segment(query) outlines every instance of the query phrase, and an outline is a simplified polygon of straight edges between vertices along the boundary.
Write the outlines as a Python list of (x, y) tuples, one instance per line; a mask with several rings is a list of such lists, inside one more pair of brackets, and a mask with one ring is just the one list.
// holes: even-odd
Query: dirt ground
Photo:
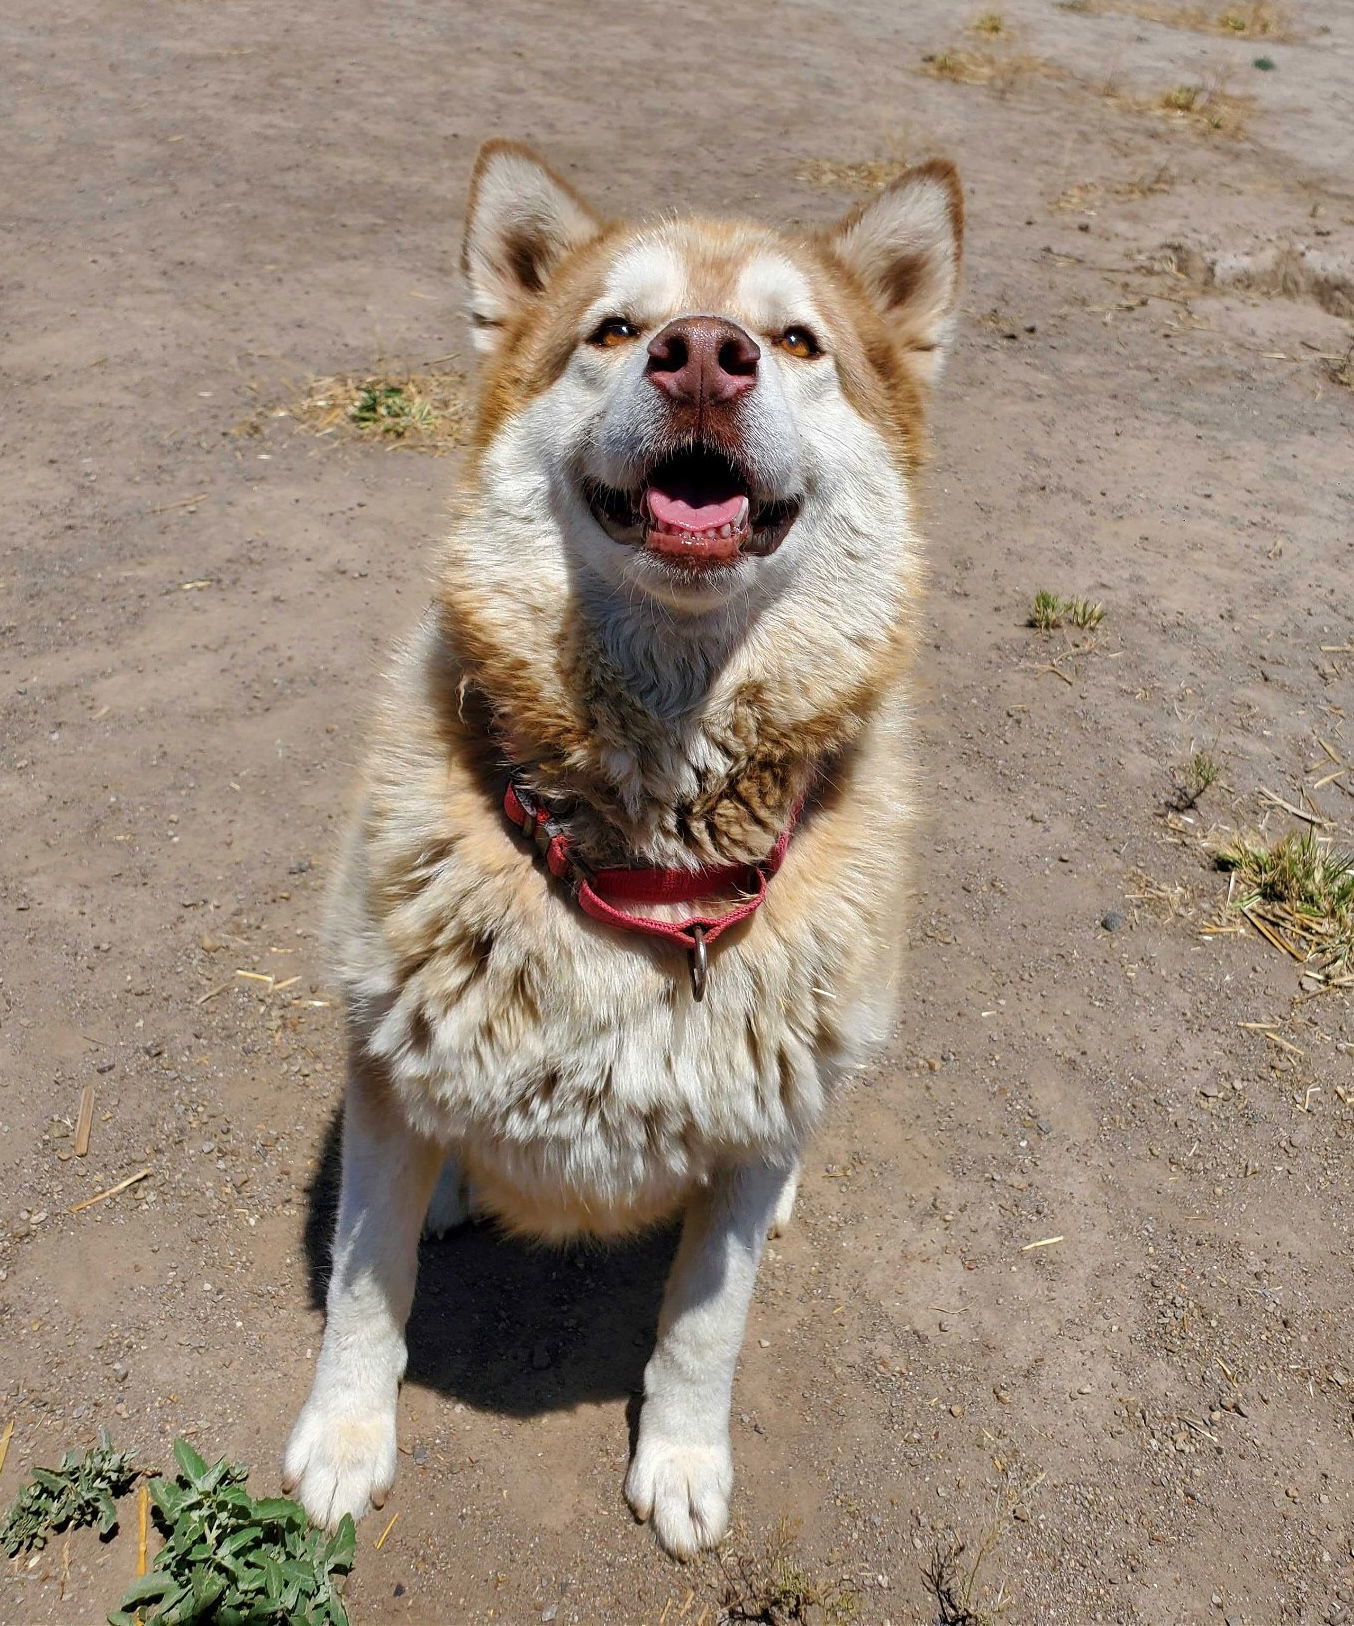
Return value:
[[(156, 1465), (177, 1433), (252, 1464), (268, 1490), (316, 1348), (341, 1043), (316, 934), (373, 673), (419, 607), (455, 463), (270, 416), (313, 376), (470, 362), (454, 269), (471, 155), (488, 134), (526, 137), (617, 213), (688, 206), (821, 223), (899, 157), (948, 152), (963, 168), (972, 218), (963, 328), (938, 400), (926, 510), (933, 573), (920, 670), (929, 798), (898, 1033), (813, 1148), (794, 1228), (769, 1250), (735, 1394), (738, 1534), (725, 1558), (673, 1566), (626, 1514), (620, 1484), (670, 1236), (612, 1254), (531, 1252), (476, 1229), (426, 1247), (401, 1413), (403, 1469), (386, 1515), (363, 1526), (349, 1596), (353, 1622), (701, 1623), (796, 1619), (756, 1597), (780, 1529), (809, 1589), (849, 1591), (864, 1626), (1329, 1623), (1354, 1620), (1354, 1012), (1233, 915), (1206, 844), (1221, 831), (1305, 827), (1276, 797), (1354, 842), (1354, 367), (1337, 376), (1354, 339), (1354, 48), (1345, 0), (1292, 4), (1289, 37), (1213, 28), (1217, 5), (1009, 0), (996, 33), (947, 0), (650, 5), (213, 0), (7, 0), (0, 312), (12, 410), (0, 421), (7, 519), (0, 542), (0, 1230), (0, 1425), (15, 1419), (0, 1495), (103, 1424)], [(84, 1532), (0, 1569), (0, 1621), (84, 1626), (117, 1602), (136, 1560), (130, 1513), (110, 1545)], [(1037, 588), (1103, 600), (1103, 625), (1042, 634), (1023, 625)], [(1192, 810), (1171, 811), (1177, 773), (1201, 749), (1222, 771)], [(952, 1608), (921, 1573), (957, 1540)], [(71, 1155), (83, 1087), (97, 1092), (89, 1155)], [(144, 1169), (142, 1181), (76, 1214), (73, 1205)]]

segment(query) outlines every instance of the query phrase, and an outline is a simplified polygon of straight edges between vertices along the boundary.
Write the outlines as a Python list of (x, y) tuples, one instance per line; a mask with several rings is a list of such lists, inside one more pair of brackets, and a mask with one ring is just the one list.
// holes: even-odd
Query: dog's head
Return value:
[(826, 233), (801, 238), (750, 225), (688, 219), (632, 228), (606, 223), (530, 152), (514, 144), (491, 142), (480, 154), (472, 185), (463, 257), (478, 345), (489, 361), (477, 439), (488, 478), (519, 519), (536, 514), (573, 554), (569, 562), (632, 600), (637, 592), (695, 616), (739, 598), (776, 592), (806, 572), (821, 587), (838, 579), (846, 561), (907, 531), (907, 477), (915, 462), (924, 394), (937, 370), (952, 318), (959, 269), (963, 206), (957, 175), (947, 162), (924, 163)]

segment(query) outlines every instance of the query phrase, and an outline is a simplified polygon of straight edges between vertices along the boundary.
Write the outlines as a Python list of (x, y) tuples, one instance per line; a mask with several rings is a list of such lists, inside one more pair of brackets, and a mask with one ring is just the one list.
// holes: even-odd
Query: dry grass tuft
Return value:
[(1233, 872), (1228, 907), (1245, 915), (1261, 934), (1307, 966), (1306, 975), (1326, 984), (1354, 985), (1354, 851), (1341, 851), (1312, 832), (1291, 833), (1270, 844), (1257, 835), (1244, 835), (1219, 848), (1214, 855), (1218, 867)]
[(296, 398), (271, 415), (289, 417), (317, 435), (344, 434), (398, 448), (444, 453), (461, 444), (469, 418), (464, 380), (457, 374), (430, 371), (368, 375), (338, 375), (314, 380)]
[(1007, 50), (967, 49), (952, 47), (944, 51), (923, 57), (919, 71), (931, 77), (957, 83), (989, 85), (1000, 94), (1006, 94), (1021, 80), (1029, 76), (1064, 77), (1054, 65), (1040, 58)]
[(1273, 40), (1283, 40), (1292, 37), (1292, 27), (1286, 9), (1262, 0), (1253, 0), (1253, 3), (1228, 6), (1215, 15), (1212, 26), (1219, 32), (1249, 38), (1261, 38)]
[(847, 162), (828, 159), (809, 159), (797, 171), (798, 178), (816, 185), (846, 190), (879, 191), (900, 178), (909, 167), (907, 161), (901, 158), (891, 158)]
[(1173, 812), (1181, 813), (1193, 810), (1204, 792), (1217, 782), (1220, 771), (1214, 758), (1207, 751), (1194, 751), (1188, 762), (1176, 768), (1173, 774), (1171, 792), (1168, 805)]
[(1090, 181), (1076, 184), (1066, 189), (1052, 201), (1051, 207), (1061, 212), (1090, 212), (1100, 198), (1134, 199), (1170, 192), (1174, 185), (1174, 178), (1168, 167), (1163, 165), (1151, 175), (1114, 183)]
[(1192, 899), (1189, 890), (1179, 883), (1160, 882), (1145, 871), (1136, 868), (1128, 874), (1128, 881), (1131, 889), (1124, 894), (1128, 901), (1145, 906), (1161, 919), (1188, 918), (1191, 912)]
[(1231, 94), (1219, 84), (1183, 84), (1169, 88), (1159, 99), (1158, 110), (1203, 132), (1238, 137), (1244, 132), (1246, 119), (1254, 104), (1252, 98)]
[(1004, 18), (999, 12), (989, 11), (978, 15), (970, 26), (972, 31), (990, 37), (1002, 36), (1006, 29)]
[(971, 1610), (962, 1594), (966, 1593), (959, 1562), (965, 1550), (963, 1542), (957, 1542), (944, 1549), (937, 1544), (931, 1561), (922, 1569), (923, 1582), (936, 1603), (935, 1626), (984, 1626), (982, 1618)]
[(1294, 31), (1288, 10), (1267, 0), (1246, 0), (1221, 6), (1184, 5), (1168, 0), (1062, 0), (1063, 9), (1086, 13), (1117, 13), (1175, 28), (1236, 38), (1260, 39), (1281, 42), (1294, 38)]
[(847, 1626), (858, 1618), (858, 1593), (844, 1581), (827, 1581), (810, 1573), (795, 1556), (795, 1535), (791, 1522), (783, 1517), (762, 1552), (750, 1552), (743, 1541), (735, 1544), (735, 1551), (718, 1555), (725, 1582), (720, 1602), (719, 1626), (747, 1623), (765, 1626)]
[(1327, 374), (1332, 381), (1354, 391), (1354, 345), (1342, 356), (1329, 356), (1322, 359)]
[(1102, 603), (1084, 598), (1063, 598), (1046, 590), (1038, 590), (1036, 594), (1026, 624), (1046, 633), (1069, 623), (1082, 630), (1095, 630), (1104, 619), (1105, 611)]

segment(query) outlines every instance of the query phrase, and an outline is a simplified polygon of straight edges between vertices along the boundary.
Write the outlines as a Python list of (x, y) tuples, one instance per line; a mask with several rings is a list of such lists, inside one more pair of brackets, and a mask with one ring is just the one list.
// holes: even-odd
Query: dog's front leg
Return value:
[(673, 1555), (684, 1559), (719, 1542), (727, 1530), (733, 1476), (729, 1432), (732, 1384), (762, 1247), (792, 1171), (758, 1163), (720, 1171), (689, 1203), (677, 1255), (664, 1298), (656, 1347), (647, 1367), (637, 1447), (626, 1482), (626, 1496), (639, 1519), (651, 1519), (660, 1544)]
[(346, 1512), (358, 1518), (383, 1501), (396, 1473), (396, 1398), (406, 1363), (405, 1327), (413, 1296), (420, 1228), (445, 1150), (413, 1132), (381, 1073), (355, 1049), (350, 1063), (344, 1120), (341, 1191), (327, 1301), (326, 1327), (311, 1394), (294, 1427), (285, 1455), (284, 1478), (317, 1523), (333, 1527)]

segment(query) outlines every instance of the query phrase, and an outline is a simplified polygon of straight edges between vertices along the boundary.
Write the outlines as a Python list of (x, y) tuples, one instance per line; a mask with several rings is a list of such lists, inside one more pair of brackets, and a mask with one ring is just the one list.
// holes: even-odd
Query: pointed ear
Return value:
[(500, 333), (524, 303), (540, 293), (553, 269), (566, 254), (596, 237), (602, 222), (567, 183), (554, 174), (530, 149), (516, 143), (494, 140), (481, 147), (472, 177), (462, 251), (462, 270), (468, 284), (476, 347), (488, 352), (496, 345)]
[(883, 316), (899, 347), (910, 353), (914, 371), (927, 384), (937, 376), (952, 326), (961, 263), (964, 204), (958, 173), (948, 161), (936, 159), (905, 172), (888, 190), (844, 217), (828, 239), (831, 249), (855, 274)]

